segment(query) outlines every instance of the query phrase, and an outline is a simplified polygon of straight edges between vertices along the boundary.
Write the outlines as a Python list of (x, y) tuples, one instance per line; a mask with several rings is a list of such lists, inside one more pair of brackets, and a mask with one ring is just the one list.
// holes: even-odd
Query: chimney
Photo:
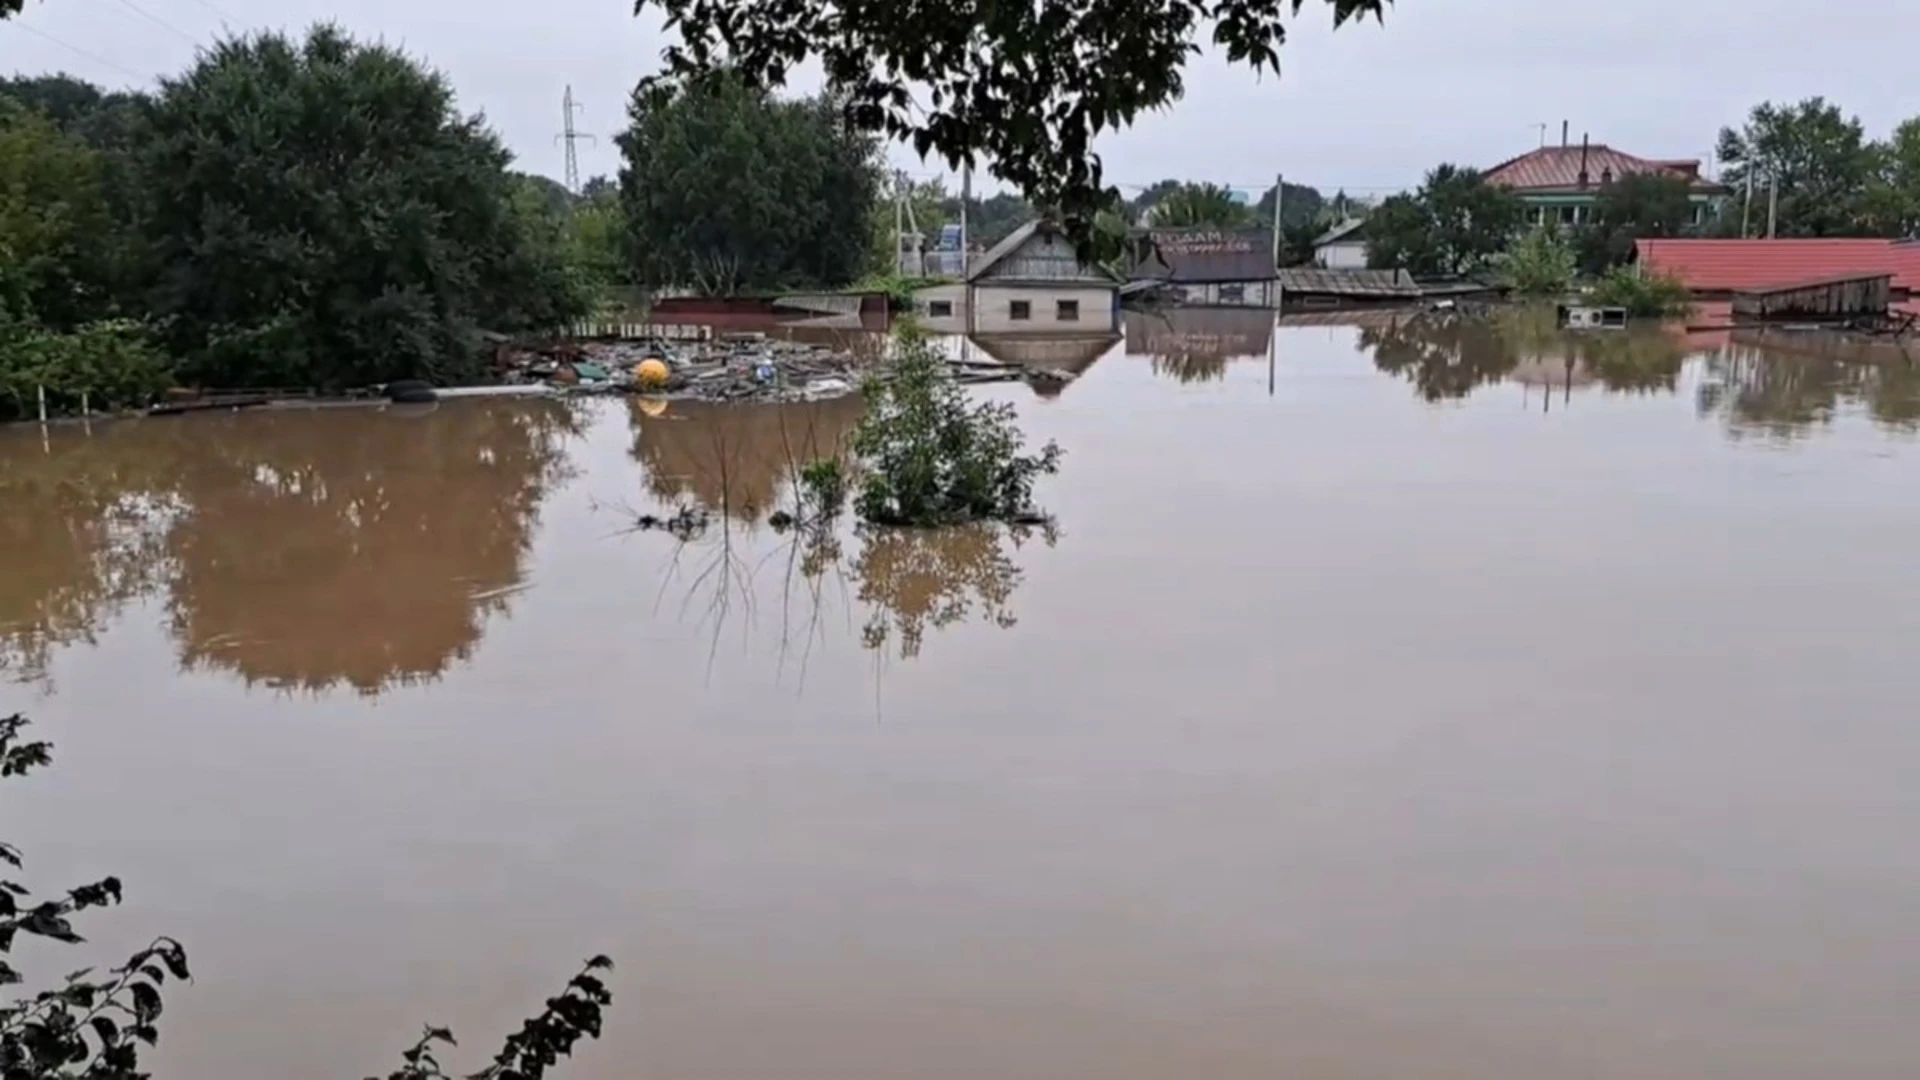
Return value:
[(1602, 186), (1608, 186), (1612, 184), (1614, 177), (1610, 166), (1602, 168), (1601, 181)]
[(1570, 121), (1563, 119), (1562, 143), (1561, 144), (1562, 148), (1566, 148), (1569, 144)]
[(1589, 136), (1583, 133), (1582, 151), (1580, 159), (1580, 166), (1578, 172), (1578, 185), (1582, 188), (1588, 187), (1589, 181), (1588, 162), (1589, 148)]

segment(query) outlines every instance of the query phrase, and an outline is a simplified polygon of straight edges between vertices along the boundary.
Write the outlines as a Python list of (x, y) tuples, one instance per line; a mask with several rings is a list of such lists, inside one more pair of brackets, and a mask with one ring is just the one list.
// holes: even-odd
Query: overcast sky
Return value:
[[(1708, 157), (1720, 126), (1738, 122), (1757, 101), (1824, 95), (1860, 116), (1875, 137), (1920, 109), (1915, 43), (1920, 41), (1920, 0), (1614, 0), (1586, 5), (1560, 0), (1400, 0), (1382, 26), (1371, 22), (1332, 32), (1326, 6), (1310, 2), (1283, 54), (1283, 77), (1262, 80), (1209, 56), (1188, 71), (1186, 98), (1102, 144), (1109, 179), (1125, 187), (1167, 176), (1262, 188), (1281, 170), (1290, 180), (1363, 193), (1398, 190), (1440, 160), (1485, 166), (1539, 145), (1541, 123), (1556, 142), (1562, 122), (1627, 152), (1653, 158)], [(663, 39), (656, 18), (635, 19), (626, 0), (30, 0), (26, 13), (0, 25), (0, 72), (64, 71), (111, 86), (143, 85), (189, 64), (196, 48), (230, 27), (300, 29), (318, 19), (334, 19), (358, 35), (399, 44), (449, 75), (466, 110), (484, 112), (529, 171), (560, 176), (561, 94), (568, 83), (584, 107), (577, 124), (600, 142), (580, 145), (582, 175), (617, 171), (612, 140), (633, 82), (656, 67)], [(913, 174), (945, 171), (896, 147), (894, 162)]]

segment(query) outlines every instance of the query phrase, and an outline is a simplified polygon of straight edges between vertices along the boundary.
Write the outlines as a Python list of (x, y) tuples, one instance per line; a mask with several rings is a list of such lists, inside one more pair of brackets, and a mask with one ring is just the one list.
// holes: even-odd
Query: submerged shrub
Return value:
[(1643, 274), (1630, 267), (1618, 266), (1606, 272), (1592, 291), (1591, 298), (1596, 305), (1626, 308), (1631, 316), (1650, 317), (1682, 314), (1690, 308), (1687, 286), (1675, 278), (1654, 274)]
[(110, 320), (86, 324), (67, 334), (36, 327), (0, 325), (0, 420), (24, 418), (38, 412), (37, 395), (44, 388), (50, 413), (79, 413), (83, 402), (95, 410), (144, 407), (173, 383), (171, 364), (155, 346), (145, 325), (129, 320)]
[(1517, 293), (1533, 296), (1554, 296), (1563, 293), (1572, 285), (1577, 269), (1577, 259), (1573, 248), (1554, 229), (1542, 227), (1530, 232), (1515, 244), (1501, 259), (1501, 276), (1505, 284)]
[(856, 506), (863, 520), (886, 525), (941, 525), (988, 519), (1011, 520), (1033, 516), (1030, 493), (1039, 475), (1056, 473), (1061, 452), (1051, 441), (1036, 455), (1021, 454), (1024, 444), (1011, 404), (976, 402), (949, 377), (942, 357), (932, 344), (910, 332), (902, 337), (891, 380), (878, 381), (868, 389), (869, 408), (852, 438), (852, 448), (864, 471)]

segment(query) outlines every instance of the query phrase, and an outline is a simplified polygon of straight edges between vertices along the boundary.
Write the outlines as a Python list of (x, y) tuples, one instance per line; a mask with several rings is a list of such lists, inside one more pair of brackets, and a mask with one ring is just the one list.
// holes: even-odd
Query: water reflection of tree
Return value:
[(1913, 360), (1896, 346), (1873, 344), (1835, 334), (1771, 334), (1755, 331), (1737, 333), (1732, 342), (1709, 356), (1698, 397), (1702, 414), (1722, 414), (1734, 436), (1753, 434), (1779, 439), (1799, 438), (1828, 423), (1845, 407), (1863, 407), (1878, 423), (1906, 432), (1920, 430), (1920, 373)]
[(1560, 328), (1554, 308), (1536, 306), (1500, 309), (1488, 315), (1460, 310), (1416, 313), (1361, 329), (1360, 348), (1372, 351), (1377, 369), (1409, 379), (1423, 398), (1430, 401), (1464, 398), (1483, 385), (1515, 377), (1531, 382), (1539, 372), (1555, 372), (1554, 384), (1579, 385), (1593, 380), (1617, 392), (1673, 392), (1689, 351), (1684, 338), (1661, 326), (1643, 325), (1621, 332), (1571, 332)]
[(314, 690), (345, 684), (369, 693), (395, 683), (434, 677), (477, 644), (486, 614), (501, 610), (518, 581), (540, 498), (563, 469), (563, 438), (577, 427), (571, 410), (558, 403), (462, 402), (445, 404), (428, 415), (366, 410), (252, 413), (102, 425), (91, 435), (72, 428), (54, 431), (46, 455), (16, 439), (0, 445), (0, 566), (0, 665), (29, 678), (42, 677), (52, 648), (89, 640), (122, 603), (144, 594), (164, 592), (181, 662), (185, 667), (231, 670), (250, 682)]
[(1188, 384), (1224, 380), (1229, 360), (1225, 356), (1200, 353), (1154, 354), (1150, 359), (1151, 371), (1157, 375), (1170, 377), (1183, 384)]
[(0, 576), (0, 675), (28, 681), (44, 681), (53, 651), (69, 644), (90, 643), (122, 605), (156, 588), (166, 563), (165, 526), (171, 517), (170, 497), (153, 458), (125, 445), (126, 426), (103, 425), (101, 436), (80, 441), (80, 430), (62, 430), (58, 447), (29, 443), (25, 429), (10, 431), (0, 443)]
[(634, 458), (646, 466), (646, 483), (654, 497), (671, 503), (689, 497), (707, 508), (752, 523), (775, 508), (785, 485), (800, 466), (815, 458), (838, 455), (864, 412), (864, 398), (851, 395), (817, 402), (780, 404), (727, 404), (693, 401), (658, 402), (635, 398), (629, 402)]
[[(862, 631), (862, 643), (875, 650), (896, 639), (902, 659), (919, 655), (927, 628), (940, 629), (977, 616), (1005, 629), (1017, 623), (1008, 603), (1022, 575), (1004, 547), (1009, 541), (1016, 549), (1031, 535), (1028, 530), (983, 523), (947, 529), (861, 529), (862, 546), (849, 571), (858, 588), (858, 599), (870, 609)], [(1058, 539), (1049, 529), (1042, 534), (1049, 546)]]
[(1409, 380), (1423, 399), (1433, 401), (1463, 398), (1483, 384), (1503, 379), (1519, 362), (1519, 355), (1501, 339), (1491, 319), (1458, 311), (1418, 312), (1384, 324), (1370, 324), (1362, 328), (1358, 347), (1371, 351), (1377, 369)]
[(578, 429), (572, 411), (558, 402), (462, 402), (416, 418), (373, 412), (257, 414), (234, 418), (231, 429), (204, 440), (206, 452), (185, 463), (186, 510), (168, 535), (176, 575), (171, 586), (171, 623), (185, 667), (229, 670), (275, 687), (319, 691), (345, 683), (364, 693), (436, 677), (478, 644), (486, 616), (502, 611), (519, 584), (539, 502), (565, 468), (564, 438)]
[(744, 631), (769, 610), (762, 594), (767, 574), (781, 579), (777, 607), (781, 667), (793, 663), (804, 674), (814, 646), (827, 640), (834, 625), (857, 626), (863, 647), (878, 652), (895, 643), (901, 659), (919, 656), (928, 632), (979, 618), (1006, 629), (1017, 623), (1010, 603), (1022, 575), (1011, 553), (1037, 535), (1050, 547), (1059, 538), (1054, 528), (1009, 527), (988, 523), (941, 529), (903, 529), (827, 524), (799, 525), (773, 553), (744, 554), (732, 536), (735, 523), (723, 517), (716, 527), (678, 545), (661, 590), (680, 582), (680, 616), (695, 620), (711, 634), (715, 650), (729, 625)]

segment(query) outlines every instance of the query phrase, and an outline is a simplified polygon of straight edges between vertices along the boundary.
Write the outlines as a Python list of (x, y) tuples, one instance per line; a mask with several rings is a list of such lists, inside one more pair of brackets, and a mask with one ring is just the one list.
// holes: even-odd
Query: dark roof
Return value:
[(1152, 229), (1148, 234), (1159, 260), (1150, 255), (1136, 268), (1136, 276), (1162, 276), (1159, 264), (1164, 264), (1166, 281), (1182, 284), (1265, 281), (1275, 278), (1272, 234), (1266, 228), (1236, 230), (1202, 229)]
[[(1660, 161), (1644, 159), (1598, 144), (1585, 146), (1549, 146), (1521, 155), (1493, 167), (1485, 175), (1487, 182), (1525, 193), (1579, 192), (1598, 189), (1606, 179), (1638, 174), (1668, 175), (1685, 180), (1697, 192), (1722, 192), (1728, 189), (1698, 177), (1698, 161)], [(1587, 177), (1585, 185), (1580, 180), (1583, 158)]]
[(1692, 239), (1643, 239), (1636, 242), (1637, 261), (1649, 272), (1677, 278), (1695, 292), (1733, 292), (1762, 290), (1825, 279), (1892, 275), (1894, 288), (1920, 292), (1920, 246), (1881, 239), (1745, 239), (1714, 240)]
[(1403, 297), (1412, 298), (1420, 296), (1422, 290), (1406, 270), (1329, 269), (1313, 267), (1284, 268), (1278, 272), (1283, 292), (1374, 298)]

